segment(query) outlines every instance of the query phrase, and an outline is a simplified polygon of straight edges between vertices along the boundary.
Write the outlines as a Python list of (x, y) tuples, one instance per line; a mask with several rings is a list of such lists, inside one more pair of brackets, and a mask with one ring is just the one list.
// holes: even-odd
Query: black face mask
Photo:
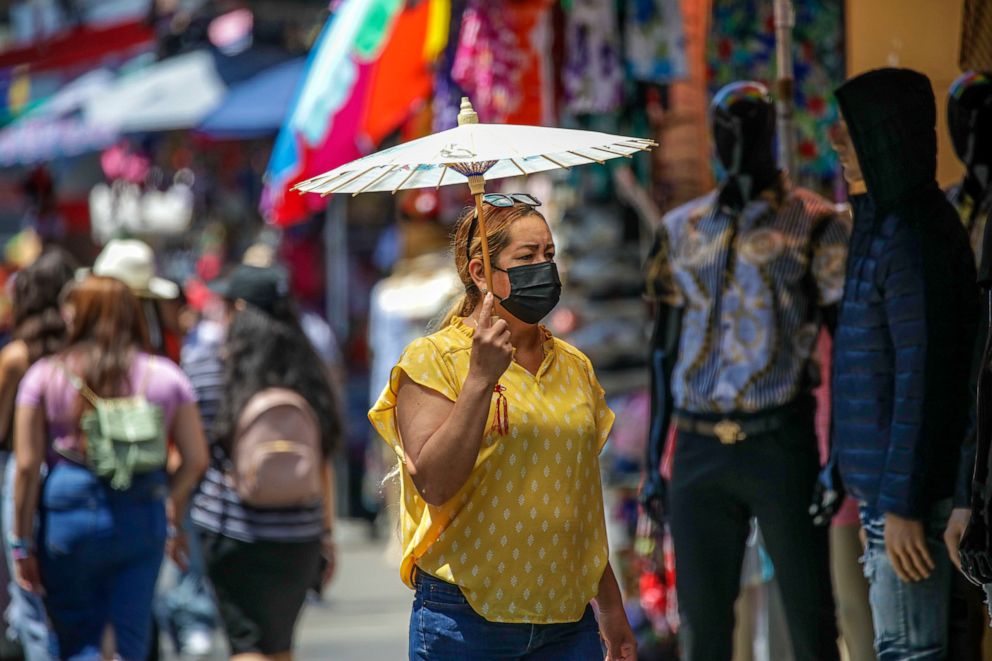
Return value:
[(525, 323), (535, 324), (549, 314), (559, 301), (562, 288), (556, 264), (550, 261), (537, 264), (520, 266), (507, 269), (493, 268), (507, 274), (510, 282), (510, 295), (500, 301), (503, 308)]

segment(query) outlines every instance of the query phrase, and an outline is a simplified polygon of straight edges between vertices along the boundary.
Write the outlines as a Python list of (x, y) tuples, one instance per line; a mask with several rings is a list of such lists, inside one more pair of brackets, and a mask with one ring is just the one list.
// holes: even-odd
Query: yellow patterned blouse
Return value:
[[(493, 399), (479, 458), (465, 486), (449, 501), (438, 508), (425, 503), (405, 469), (401, 471), (402, 580), (412, 588), (413, 566), (459, 586), (474, 610), (490, 621), (541, 624), (579, 621), (588, 602), (595, 597), (608, 556), (603, 499), (598, 457), (614, 421), (587, 356), (545, 331), (544, 359), (536, 377), (514, 361), (503, 375)], [(473, 330), (457, 317), (448, 328), (410, 343), (392, 373), (390, 382), (368, 415), (372, 423), (403, 463), (403, 452), (396, 421), (396, 399), (401, 369), (414, 381), (455, 401), (468, 372)], [(499, 432), (503, 401), (506, 405), (506, 433)]]

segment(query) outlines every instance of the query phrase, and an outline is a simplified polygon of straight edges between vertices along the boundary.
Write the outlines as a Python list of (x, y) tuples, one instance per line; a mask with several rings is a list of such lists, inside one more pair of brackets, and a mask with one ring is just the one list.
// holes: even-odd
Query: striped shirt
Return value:
[(246, 542), (264, 541), (293, 542), (311, 541), (320, 538), (324, 530), (322, 506), (318, 504), (310, 507), (279, 509), (255, 509), (241, 502), (229, 477), (231, 464), (226, 451), (211, 433), (223, 395), (224, 383), (224, 366), (220, 356), (223, 340), (223, 328), (214, 322), (203, 321), (193, 331), (183, 348), (181, 364), (192, 384), (210, 441), (211, 462), (192, 500), (191, 517), (194, 523), (204, 529)]
[(850, 216), (808, 190), (794, 187), (780, 201), (770, 193), (751, 202), (738, 214), (718, 206), (715, 191), (667, 213), (662, 222), (648, 264), (648, 293), (667, 305), (684, 308), (679, 354), (673, 374), (672, 392), (676, 408), (701, 413), (755, 412), (786, 404), (818, 383), (818, 370), (813, 353), (820, 324), (819, 307), (837, 303), (842, 296), (847, 243), (850, 233)]

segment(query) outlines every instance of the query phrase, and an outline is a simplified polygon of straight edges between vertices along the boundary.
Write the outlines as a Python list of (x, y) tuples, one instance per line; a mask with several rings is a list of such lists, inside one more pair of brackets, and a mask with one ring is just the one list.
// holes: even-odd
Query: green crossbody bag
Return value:
[(145, 396), (145, 386), (154, 367), (154, 358), (149, 357), (144, 382), (138, 394), (126, 397), (102, 398), (92, 391), (85, 382), (60, 361), (56, 363), (66, 375), (69, 382), (94, 408), (81, 415), (80, 428), (85, 440), (85, 460), (89, 469), (100, 478), (109, 480), (112, 488), (124, 491), (131, 486), (133, 475), (151, 472), (165, 468), (167, 458), (167, 442), (162, 409), (148, 401)]

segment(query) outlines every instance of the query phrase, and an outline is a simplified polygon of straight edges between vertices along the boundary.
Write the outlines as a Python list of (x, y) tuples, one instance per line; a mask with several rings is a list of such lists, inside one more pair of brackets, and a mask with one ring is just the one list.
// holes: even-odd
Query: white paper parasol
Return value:
[(297, 184), (293, 189), (325, 195), (336, 193), (360, 194), (365, 192), (388, 191), (467, 183), (475, 198), (487, 285), (492, 290), (491, 271), (482, 200), (484, 181), (588, 164), (631, 155), (658, 146), (651, 140), (578, 130), (519, 125), (481, 124), (468, 99), (463, 97), (458, 127), (374, 153)]

